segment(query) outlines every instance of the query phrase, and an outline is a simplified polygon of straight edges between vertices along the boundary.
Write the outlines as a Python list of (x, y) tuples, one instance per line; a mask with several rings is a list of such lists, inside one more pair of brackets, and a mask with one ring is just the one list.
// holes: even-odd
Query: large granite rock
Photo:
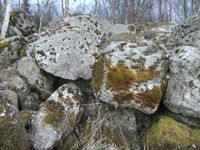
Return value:
[(95, 62), (95, 57), (98, 52), (98, 46), (100, 42), (101, 34), (100, 27), (98, 21), (95, 17), (88, 15), (84, 15), (82, 16), (76, 16), (64, 18), (61, 23), (52, 27), (51, 26), (45, 30), (46, 32), (43, 37), (42, 37), (35, 42), (30, 45), (28, 51), (32, 52), (37, 62), (41, 68), (50, 73), (56, 76), (71, 80), (75, 80), (78, 78), (89, 79), (92, 75), (92, 68)]
[(0, 42), (0, 70), (7, 67), (18, 59), (19, 57), (18, 53), (21, 47), (21, 40), (19, 36), (12, 36), (14, 37), (7, 38), (1, 41)]
[(193, 128), (181, 123), (170, 117), (163, 115), (164, 116), (160, 116), (157, 121), (154, 122), (151, 128), (147, 131), (146, 135), (146, 139), (144, 144), (149, 150), (166, 149), (184, 149), (182, 150), (191, 149), (198, 150), (200, 147), (200, 129), (196, 128)]
[(31, 87), (32, 89), (36, 90), (40, 97), (40, 100), (45, 100), (51, 95), (52, 87), (54, 79), (49, 75), (40, 69), (35, 62), (35, 61), (27, 57), (25, 57), (19, 60), (17, 65), (17, 69), (20, 75), (23, 76)]
[(20, 76), (16, 69), (16, 66), (14, 66), (6, 69), (2, 69), (0, 72), (0, 90), (11, 90), (17, 93), (18, 97), (18, 104), (21, 110), (22, 109), (31, 109), (33, 110), (38, 108), (39, 104), (39, 99), (38, 95), (34, 92), (31, 91), (31, 90), (24, 79)]
[(17, 96), (15, 92), (7, 90), (0, 90), (0, 146), (2, 150), (8, 150), (17, 149), (15, 148), (22, 150), (29, 150), (30, 148), (30, 146), (27, 134), (22, 121), (21, 122), (21, 118), (18, 113)]
[(198, 14), (196, 14), (192, 16), (187, 19), (182, 23), (178, 26), (177, 27), (175, 31), (175, 40), (177, 44), (182, 45), (188, 45), (198, 47), (200, 46), (200, 15)]
[(176, 113), (180, 113), (187, 116), (200, 118), (200, 86), (199, 88), (200, 82), (200, 49), (198, 48), (187, 46), (183, 46), (176, 49), (175, 50), (171, 58), (170, 59), (170, 77), (167, 88), (164, 102), (165, 106), (169, 108), (172, 112)]
[(145, 44), (143, 41), (143, 45), (136, 43), (129, 43), (121, 41), (122, 42), (113, 42), (104, 49), (104, 52), (108, 52), (99, 58), (97, 63), (95, 64), (92, 81), (93, 88), (97, 97), (102, 101), (110, 104), (115, 106), (134, 108), (139, 110), (147, 114), (152, 114), (157, 110), (162, 97), (166, 82), (165, 76), (167, 71), (167, 62), (164, 53), (157, 47), (152, 43), (147, 41)]
[(33, 117), (32, 122), (32, 134), (31, 138), (33, 145), (36, 150), (43, 150), (53, 148), (61, 139), (66, 137), (73, 129), (76, 124), (76, 122), (79, 117), (80, 110), (80, 106), (82, 99), (82, 94), (81, 94), (79, 89), (76, 85), (72, 84), (66, 84), (62, 86), (49, 97), (48, 100), (41, 104), (40, 108), (37, 112)]

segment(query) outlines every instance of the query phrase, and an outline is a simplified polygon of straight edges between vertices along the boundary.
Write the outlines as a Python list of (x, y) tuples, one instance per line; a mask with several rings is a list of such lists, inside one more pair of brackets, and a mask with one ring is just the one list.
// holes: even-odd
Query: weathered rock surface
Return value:
[(52, 89), (52, 85), (54, 80), (50, 75), (45, 74), (37, 65), (33, 60), (27, 57), (23, 57), (25, 58), (20, 59), (17, 66), (17, 70), (19, 71), (19, 74), (25, 78), (27, 78), (26, 79), (28, 83), (33, 89), (37, 90), (40, 96), (40, 99), (43, 100), (47, 99), (51, 94)]
[(1, 41), (0, 42), (0, 70), (7, 67), (14, 62), (19, 58), (18, 53), (21, 47), (20, 41), (21, 41), (19, 36), (15, 36), (13, 37), (7, 38)]
[(200, 82), (200, 66), (199, 68), (200, 60), (200, 49), (198, 48), (187, 46), (183, 46), (176, 49), (175, 50), (171, 58), (170, 59), (170, 77), (167, 88), (164, 102), (165, 106), (169, 108), (172, 112), (176, 113), (180, 113), (187, 116), (200, 118), (200, 86), (199, 88)]
[[(98, 52), (98, 46), (100, 42), (101, 34), (100, 27), (97, 19), (89, 15), (85, 15), (83, 16), (77, 16), (65, 18), (61, 24), (59, 24), (53, 28), (50, 27), (46, 29), (46, 33), (50, 35), (45, 35), (39, 39), (35, 42), (31, 44), (28, 51), (34, 52), (35, 58), (40, 67), (46, 71), (56, 76), (71, 80), (75, 80), (78, 78), (89, 79), (92, 75), (92, 68), (95, 62), (95, 56)], [(54, 29), (59, 28), (58, 31)]]
[(154, 122), (152, 126), (147, 132), (145, 145), (147, 145), (149, 150), (160, 149), (199, 149), (200, 147), (200, 129), (190, 127), (175, 120), (174, 119), (167, 116), (160, 116), (158, 119), (158, 121)]
[(4, 69), (3, 68), (0, 72), (0, 90), (11, 90), (17, 93), (18, 99), (18, 104), (21, 110), (22, 109), (37, 109), (39, 105), (39, 101), (38, 98), (39, 98), (37, 94), (33, 92), (31, 92), (31, 90), (23, 78), (21, 78), (17, 71), (15, 66)]
[(24, 36), (28, 36), (34, 33), (35, 31), (36, 33), (36, 30), (32, 20), (31, 21), (31, 17), (26, 13), (21, 11), (13, 11), (12, 13), (11, 11), (10, 21), (9, 34), (13, 36), (13, 35)]
[(198, 14), (196, 14), (192, 16), (187, 19), (181, 24), (178, 26), (177, 27), (175, 31), (175, 40), (177, 44), (182, 45), (186, 45), (198, 47), (200, 46), (200, 15)]
[(1, 149), (6, 150), (16, 149), (17, 148), (21, 150), (26, 150), (30, 149), (30, 146), (27, 134), (26, 133), (24, 126), (19, 115), (18, 115), (17, 96), (15, 92), (7, 90), (0, 90), (0, 145)]
[(93, 88), (97, 97), (102, 101), (106, 102), (117, 107), (119, 106), (124, 107), (134, 108), (139, 110), (147, 114), (151, 114), (155, 112), (158, 107), (162, 97), (166, 82), (165, 76), (167, 69), (167, 62), (165, 59), (164, 53), (156, 47), (150, 42), (143, 43), (143, 45), (139, 45), (136, 43), (129, 43), (121, 41), (122, 42), (114, 42), (107, 46), (104, 50), (107, 53), (99, 58), (94, 68), (93, 76), (92, 81)]
[(32, 134), (31, 138), (34, 148), (38, 150), (42, 150), (46, 149), (53, 148), (56, 144), (62, 138), (67, 136), (73, 129), (75, 125), (78, 118), (78, 114), (80, 113), (80, 104), (82, 100), (82, 95), (80, 91), (76, 85), (72, 84), (66, 84), (62, 86), (50, 96), (48, 100), (41, 104), (41, 107), (33, 117), (32, 124)]

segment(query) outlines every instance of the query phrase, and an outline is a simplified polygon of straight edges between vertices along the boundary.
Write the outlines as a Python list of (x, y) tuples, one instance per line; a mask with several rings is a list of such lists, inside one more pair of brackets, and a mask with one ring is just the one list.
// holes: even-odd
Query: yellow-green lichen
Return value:
[(3, 49), (9, 46), (9, 42), (7, 41), (0, 41), (0, 49)]
[(111, 88), (113, 90), (128, 90), (132, 84), (132, 82), (134, 82), (136, 78), (136, 76), (134, 72), (127, 67), (129, 66), (127, 66), (123, 63), (119, 63), (114, 66), (112, 66), (110, 65), (108, 70), (109, 70), (107, 77), (107, 88)]
[(148, 131), (146, 135), (147, 140), (149, 144), (149, 148), (151, 149), (155, 149), (159, 148), (162, 149), (169, 148), (174, 149), (178, 147), (181, 149), (185, 150), (191, 148), (194, 144), (198, 150), (200, 147), (200, 129), (194, 129), (183, 124), (167, 116), (161, 116), (158, 121), (153, 124), (153, 125)]

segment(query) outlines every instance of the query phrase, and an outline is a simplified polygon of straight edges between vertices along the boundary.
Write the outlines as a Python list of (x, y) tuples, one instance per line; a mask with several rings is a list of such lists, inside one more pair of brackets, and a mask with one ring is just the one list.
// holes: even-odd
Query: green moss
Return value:
[(199, 149), (200, 147), (200, 129), (194, 129), (187, 126), (167, 116), (161, 116), (158, 121), (154, 123), (152, 127), (148, 130), (147, 135), (146, 133), (147, 140), (149, 144), (150, 149), (163, 148), (163, 149), (167, 147), (175, 148), (179, 147), (179, 149), (186, 149), (184, 150), (191, 148), (193, 144), (194, 145)]
[(61, 123), (64, 119), (64, 108), (61, 103), (57, 102), (56, 102), (53, 100), (48, 100), (50, 101), (46, 101), (43, 105), (46, 109), (47, 115), (44, 117), (42, 125), (44, 128), (46, 124), (50, 124), (56, 127), (58, 127), (59, 123)]
[(100, 90), (102, 83), (103, 85), (104, 73), (104, 65), (106, 64), (106, 60), (105, 60), (104, 56), (102, 56), (98, 59), (97, 63), (95, 63), (93, 71), (92, 81), (92, 85), (94, 89), (96, 92)]
[(107, 88), (111, 88), (113, 90), (128, 90), (132, 84), (132, 82), (134, 82), (136, 78), (136, 76), (126, 65), (122, 63), (119, 63), (114, 66), (112, 66), (110, 65), (108, 69), (109, 70), (107, 78)]
[(0, 41), (0, 49), (3, 49), (9, 46), (9, 42), (7, 41)]

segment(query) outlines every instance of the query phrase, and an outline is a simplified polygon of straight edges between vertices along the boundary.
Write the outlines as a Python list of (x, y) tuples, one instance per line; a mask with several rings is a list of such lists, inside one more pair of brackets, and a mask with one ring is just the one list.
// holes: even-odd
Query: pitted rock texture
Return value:
[(182, 23), (178, 26), (177, 27), (175, 31), (175, 39), (177, 44), (180, 45), (187, 45), (196, 47), (200, 47), (200, 16), (199, 14), (196, 14), (192, 16), (187, 19)]
[[(98, 21), (96, 18), (89, 15), (82, 16), (77, 16), (64, 18), (62, 23), (56, 25), (51, 28), (51, 24), (46, 30), (46, 34), (35, 42), (30, 45), (28, 50), (30, 53), (34, 53), (34, 57), (41, 68), (50, 73), (56, 76), (71, 80), (76, 80), (77, 78), (90, 79), (92, 75), (92, 68), (95, 62), (95, 56), (99, 53), (98, 48), (100, 42), (101, 36), (101, 29)], [(58, 31), (54, 29), (59, 28)]]
[(176, 48), (171, 58), (170, 59), (170, 77), (167, 88), (165, 96), (164, 104), (173, 112), (178, 114), (180, 113), (187, 116), (200, 118), (200, 86), (199, 88), (200, 82), (200, 49), (198, 48), (193, 47), (189, 46), (181, 46), (183, 47)]
[(50, 96), (48, 100), (41, 104), (40, 108), (37, 112), (33, 117), (32, 122), (32, 134), (31, 138), (34, 148), (38, 150), (42, 150), (46, 149), (53, 148), (57, 142), (63, 138), (65, 138), (73, 129), (75, 125), (78, 118), (78, 116), (80, 112), (80, 106), (82, 99), (82, 94), (81, 94), (79, 89), (76, 85), (72, 84), (65, 84), (58, 89)]
[(162, 51), (155, 47), (151, 43), (147, 42), (146, 45), (148, 46), (140, 46), (135, 43), (129, 43), (121, 41), (122, 42), (113, 42), (103, 50), (107, 53), (99, 58), (97, 63), (95, 64), (92, 81), (93, 88), (97, 97), (102, 101), (106, 102), (117, 107), (119, 106), (124, 107), (134, 108), (139, 110), (147, 114), (152, 114), (157, 110), (163, 94), (166, 82), (165, 76), (166, 74), (168, 64)]
[(33, 20), (32, 22), (30, 15), (26, 13), (21, 11), (15, 11), (11, 12), (10, 20), (10, 24), (9, 33), (10, 35), (27, 36), (31, 35), (32, 34), (37, 31), (36, 30), (33, 22)]
[(7, 67), (16, 61), (19, 57), (18, 53), (21, 47), (21, 43), (20, 45), (21, 40), (19, 36), (12, 36), (14, 37), (7, 38), (1, 41), (0, 42), (0, 70)]

